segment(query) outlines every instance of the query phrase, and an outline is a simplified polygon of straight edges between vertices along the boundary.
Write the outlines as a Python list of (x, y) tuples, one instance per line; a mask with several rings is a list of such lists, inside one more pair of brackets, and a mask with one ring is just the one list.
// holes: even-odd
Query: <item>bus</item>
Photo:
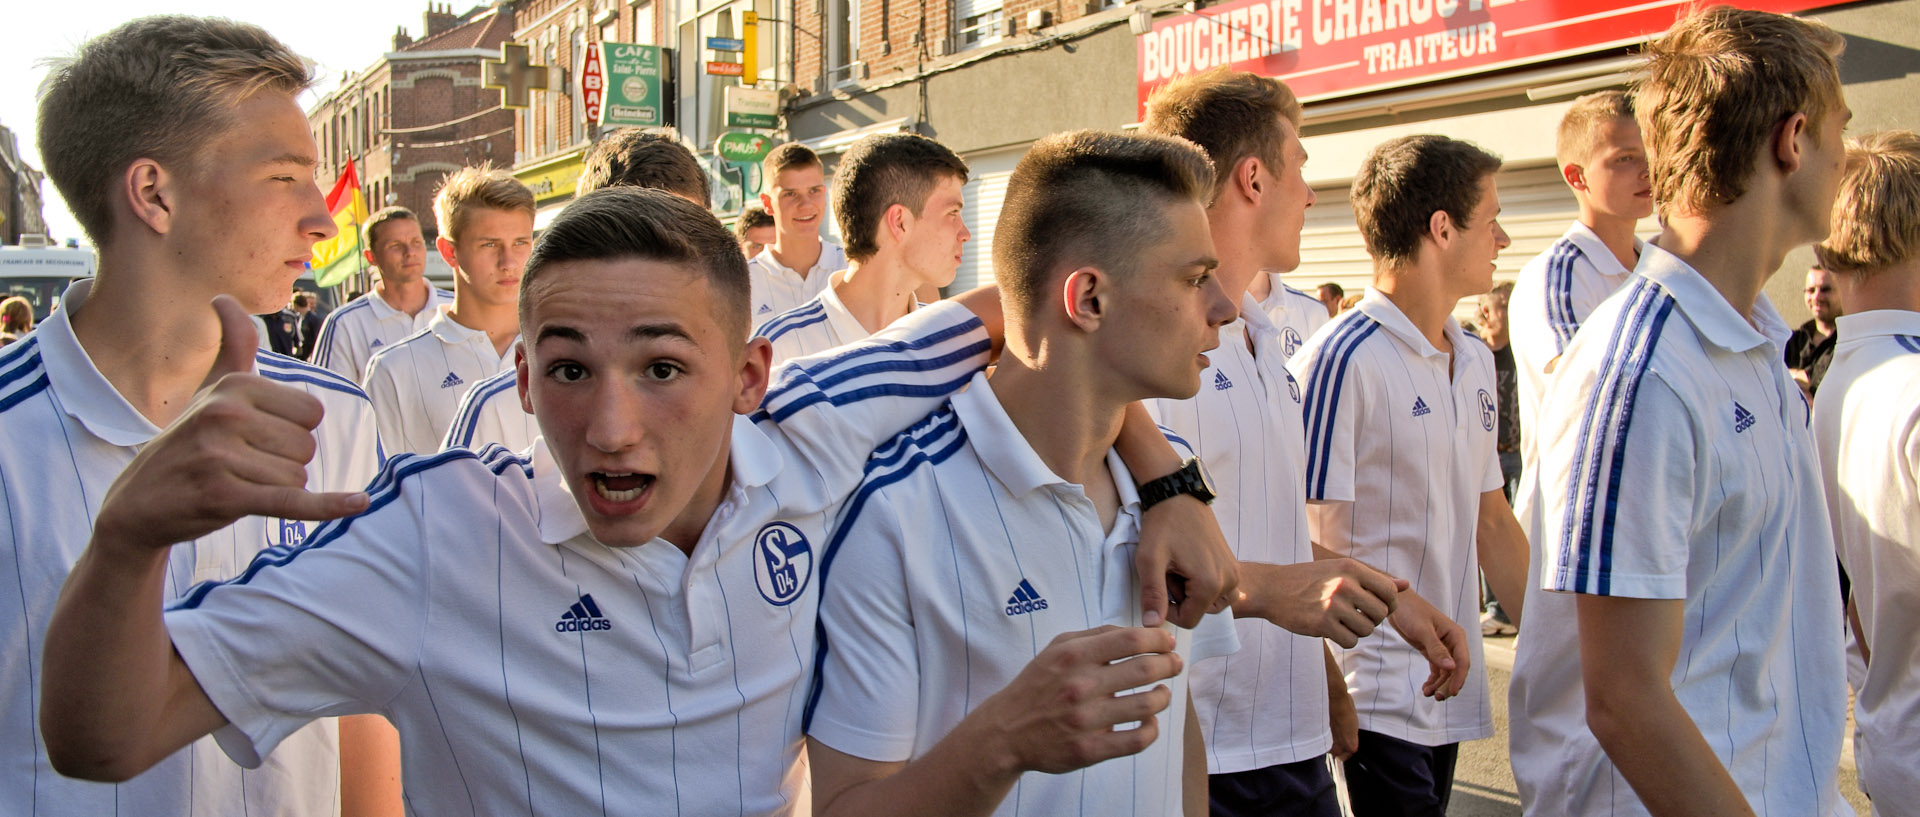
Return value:
[(0, 246), (0, 299), (18, 296), (27, 300), (33, 308), (36, 323), (45, 320), (58, 305), (58, 301), (68, 284), (75, 280), (94, 276), (96, 268), (96, 254), (89, 248), (51, 246)]

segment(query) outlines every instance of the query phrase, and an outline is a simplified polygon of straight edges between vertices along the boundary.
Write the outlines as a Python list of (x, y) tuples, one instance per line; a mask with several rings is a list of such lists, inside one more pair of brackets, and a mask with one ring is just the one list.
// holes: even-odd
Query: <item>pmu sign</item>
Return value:
[[(1505, 68), (1645, 41), (1666, 30), (1687, 7), (1684, 0), (1626, 3), (1617, 0), (1233, 0), (1203, 10), (1164, 18), (1136, 42), (1140, 112), (1151, 92), (1172, 79), (1223, 65), (1282, 79), (1305, 102)], [(1733, 0), (1732, 5), (1776, 12), (1795, 12), (1837, 4), (1846, 0)]]

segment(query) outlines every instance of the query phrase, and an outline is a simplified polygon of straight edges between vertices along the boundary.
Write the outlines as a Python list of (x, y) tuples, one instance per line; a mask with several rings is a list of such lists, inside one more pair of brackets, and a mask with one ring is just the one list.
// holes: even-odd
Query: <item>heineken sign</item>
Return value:
[(663, 49), (658, 46), (618, 43), (602, 43), (600, 54), (605, 87), (600, 122), (604, 126), (658, 127), (666, 125), (664, 110), (664, 66)]
[(742, 133), (727, 133), (720, 136), (715, 146), (715, 154), (724, 161), (740, 164), (757, 164), (767, 156), (773, 146), (773, 139), (763, 135)]

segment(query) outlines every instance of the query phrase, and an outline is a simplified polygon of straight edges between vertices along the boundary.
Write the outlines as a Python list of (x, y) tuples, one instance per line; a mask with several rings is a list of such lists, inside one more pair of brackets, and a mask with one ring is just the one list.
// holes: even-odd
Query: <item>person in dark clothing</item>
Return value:
[(1813, 317), (1793, 332), (1785, 347), (1785, 365), (1810, 396), (1816, 393), (1832, 359), (1837, 340), (1835, 321), (1844, 311), (1827, 270), (1815, 265), (1808, 271), (1804, 293), (1806, 304)]
[(291, 304), (291, 310), (298, 318), (296, 329), (296, 341), (294, 355), (304, 360), (309, 360), (323, 323), (323, 318), (316, 306), (317, 297), (312, 293), (301, 291), (294, 294)]
[[(1504, 481), (1504, 490), (1510, 503), (1514, 500), (1522, 471), (1521, 426), (1518, 398), (1518, 369), (1510, 339), (1508, 320), (1508, 306), (1514, 287), (1514, 282), (1500, 282), (1480, 298), (1478, 335), (1493, 349), (1497, 405), (1496, 448)], [(1482, 584), (1486, 602), (1482, 619), (1483, 636), (1514, 635), (1518, 630), (1483, 580)]]

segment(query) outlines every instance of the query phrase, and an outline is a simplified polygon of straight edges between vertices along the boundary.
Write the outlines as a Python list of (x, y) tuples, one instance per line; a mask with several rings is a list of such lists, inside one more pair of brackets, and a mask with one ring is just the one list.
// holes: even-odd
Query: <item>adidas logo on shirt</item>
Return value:
[(1431, 413), (1430, 409), (1424, 402), (1422, 398), (1416, 396), (1416, 401), (1412, 410), (1412, 416), (1417, 417), (1424, 416)]
[(1027, 614), (1048, 609), (1047, 602), (1033, 587), (1028, 580), (1023, 578), (1007, 601), (1006, 614), (1012, 616)]
[(455, 373), (449, 372), (447, 376), (440, 385), (444, 389), (456, 386), (463, 385), (464, 381), (460, 378)]
[(604, 616), (590, 594), (584, 594), (561, 616), (555, 627), (556, 632), (579, 632), (614, 629), (611, 621)]
[(1754, 425), (1756, 417), (1736, 401), (1734, 405), (1734, 426), (1736, 433), (1744, 432)]
[(370, 342), (369, 347), (370, 349), (382, 347), (383, 343), (380, 339), (375, 339)]
[(757, 314), (767, 314), (772, 311), (770, 305), (764, 304), (758, 310)]
[(1227, 390), (1231, 388), (1233, 384), (1225, 375), (1223, 371), (1216, 371), (1216, 375), (1214, 379), (1214, 387), (1218, 390)]

